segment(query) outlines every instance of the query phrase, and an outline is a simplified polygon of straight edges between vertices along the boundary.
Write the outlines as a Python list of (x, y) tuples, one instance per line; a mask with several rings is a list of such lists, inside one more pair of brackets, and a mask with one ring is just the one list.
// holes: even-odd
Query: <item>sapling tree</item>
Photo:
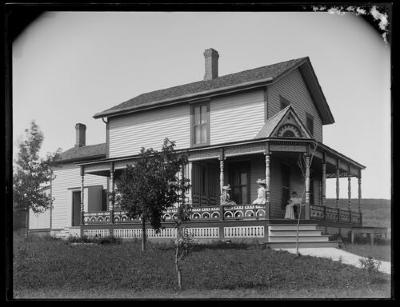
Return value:
[(59, 157), (61, 149), (59, 149), (54, 153), (48, 153), (46, 158), (40, 158), (39, 153), (44, 137), (42, 132), (36, 123), (33, 120), (30, 125), (30, 129), (25, 129), (25, 136), (18, 146), (19, 149), (17, 158), (15, 162), (13, 178), (13, 198), (16, 209), (23, 210), (27, 213), (25, 214), (26, 222), (25, 220), (26, 231), (25, 236), (28, 236), (29, 224), (29, 212), (30, 208), (34, 213), (40, 213), (46, 210), (51, 206), (52, 200), (51, 195), (46, 195), (43, 191), (43, 186), (47, 184), (55, 178), (53, 173), (52, 166)]
[[(311, 169), (312, 162), (316, 152), (318, 146), (316, 142), (313, 142), (312, 147), (309, 153), (309, 159), (306, 158), (306, 155), (300, 153), (299, 155), (297, 164), (302, 174), (302, 176), (304, 180), (304, 182), (307, 175), (306, 169)], [(301, 215), (301, 211), (302, 205), (300, 205), (300, 206), (297, 219), (296, 242), (296, 251), (297, 255), (300, 255), (299, 250), (299, 223)], [(304, 188), (302, 192), (301, 198), (303, 198), (306, 192), (306, 187), (304, 184)]]
[(191, 205), (185, 202), (185, 193), (190, 185), (189, 179), (185, 178), (182, 176), (179, 181), (180, 191), (177, 211), (175, 217), (175, 227), (177, 231), (177, 235), (175, 243), (175, 267), (177, 274), (178, 288), (182, 291), (182, 269), (181, 264), (183, 259), (189, 254), (190, 248), (192, 244), (192, 239), (191, 235), (184, 227), (185, 222), (190, 220), (191, 209)]
[(178, 202), (180, 198), (180, 192), (182, 188), (181, 183), (177, 175), (182, 165), (186, 164), (187, 159), (186, 155), (177, 153), (175, 149), (175, 143), (166, 138), (160, 152), (151, 148), (147, 149), (142, 147), (138, 158), (122, 172), (118, 179), (116, 197), (122, 210), (126, 211), (129, 218), (140, 218), (142, 225), (142, 251), (146, 250), (146, 222), (149, 222), (154, 230), (159, 233), (161, 227), (162, 217), (164, 211)]

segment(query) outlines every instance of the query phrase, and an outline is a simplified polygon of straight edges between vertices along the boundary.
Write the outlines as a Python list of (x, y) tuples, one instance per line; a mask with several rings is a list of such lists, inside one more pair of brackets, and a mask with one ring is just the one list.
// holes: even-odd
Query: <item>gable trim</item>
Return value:
[(282, 117), (275, 126), (271, 132), (269, 136), (270, 137), (274, 135), (282, 125), (282, 124), (289, 114), (291, 113), (297, 124), (305, 135), (305, 138), (308, 138), (313, 139), (313, 138), (309, 133), (308, 131), (301, 121), (291, 105), (290, 104), (287, 108), (287, 109)]

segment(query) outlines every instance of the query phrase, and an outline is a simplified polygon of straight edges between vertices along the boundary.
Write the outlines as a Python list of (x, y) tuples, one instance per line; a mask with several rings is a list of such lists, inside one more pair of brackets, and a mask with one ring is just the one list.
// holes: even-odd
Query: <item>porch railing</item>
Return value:
[[(192, 208), (190, 218), (192, 221), (209, 220), (247, 220), (264, 219), (266, 216), (266, 206), (260, 205), (236, 205), (220, 206), (196, 207)], [(111, 211), (106, 211), (104, 212), (98, 212), (94, 213), (84, 212), (84, 221), (85, 225), (106, 224), (111, 224)], [(125, 212), (121, 211), (114, 211), (114, 223), (119, 224), (139, 222), (141, 220), (129, 218)], [(165, 212), (162, 217), (164, 221), (171, 221), (176, 218), (177, 208), (168, 208)]]
[(361, 212), (329, 207), (317, 205), (310, 205), (310, 219), (322, 220), (337, 223), (342, 223), (355, 224), (360, 225), (362, 222), (362, 216)]

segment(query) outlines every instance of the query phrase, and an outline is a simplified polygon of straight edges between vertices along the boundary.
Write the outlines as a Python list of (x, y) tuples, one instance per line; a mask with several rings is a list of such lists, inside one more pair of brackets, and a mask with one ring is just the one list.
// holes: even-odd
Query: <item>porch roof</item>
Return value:
[[(334, 165), (340, 161), (339, 166), (342, 170), (346, 170), (350, 166), (358, 172), (367, 167), (357, 162), (322, 143), (312, 139), (294, 138), (262, 138), (244, 141), (224, 143), (215, 145), (181, 149), (177, 150), (178, 153), (187, 153), (189, 156), (189, 161), (203, 160), (208, 159), (217, 159), (223, 156), (228, 157), (251, 154), (264, 153), (268, 151), (286, 152), (308, 152), (312, 144), (317, 144), (318, 159), (324, 155), (328, 156), (327, 163)], [(113, 163), (116, 170), (125, 168), (127, 164), (131, 163), (140, 156), (139, 154), (127, 156), (102, 159), (86, 162), (77, 162), (77, 166), (82, 166), (89, 172), (101, 172), (108, 171)]]

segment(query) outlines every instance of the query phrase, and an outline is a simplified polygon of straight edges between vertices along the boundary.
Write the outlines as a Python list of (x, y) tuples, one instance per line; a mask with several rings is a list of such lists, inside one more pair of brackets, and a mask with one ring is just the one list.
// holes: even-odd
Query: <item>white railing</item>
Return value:
[(227, 238), (243, 238), (260, 237), (264, 237), (264, 226), (241, 226), (237, 227), (224, 227), (224, 237)]

